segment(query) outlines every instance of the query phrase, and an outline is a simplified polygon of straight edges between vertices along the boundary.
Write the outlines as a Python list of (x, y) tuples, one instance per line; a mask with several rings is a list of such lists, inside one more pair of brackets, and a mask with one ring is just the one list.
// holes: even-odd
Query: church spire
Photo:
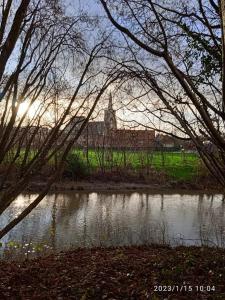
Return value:
[(108, 133), (113, 129), (117, 129), (117, 124), (115, 111), (113, 109), (112, 97), (112, 93), (110, 92), (108, 100), (108, 106), (105, 112), (104, 118), (105, 126), (106, 133)]
[(112, 93), (110, 92), (109, 96), (108, 109), (109, 111), (113, 111), (112, 97)]

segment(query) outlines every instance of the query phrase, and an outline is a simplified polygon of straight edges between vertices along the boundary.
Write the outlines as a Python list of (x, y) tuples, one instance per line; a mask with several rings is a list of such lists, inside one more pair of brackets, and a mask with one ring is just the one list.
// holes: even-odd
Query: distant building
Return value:
[(111, 147), (119, 149), (129, 149), (138, 150), (152, 148), (154, 147), (155, 134), (155, 130), (142, 130), (122, 129), (117, 129), (112, 131), (111, 143)]
[(44, 143), (45, 139), (47, 138), (49, 133), (49, 129), (47, 127), (41, 126), (24, 126), (20, 127), (13, 127), (12, 131), (11, 129), (11, 134), (12, 136), (15, 135), (15, 142), (19, 143), (22, 146), (26, 146), (29, 144), (33, 147), (39, 146), (40, 144)]
[[(154, 146), (155, 134), (155, 130), (142, 130), (122, 129), (118, 129), (117, 126), (116, 112), (113, 108), (112, 100), (112, 96), (110, 92), (108, 106), (104, 113), (104, 121), (93, 121), (89, 122), (79, 138), (76, 143), (76, 146), (94, 148), (103, 148), (130, 149), (144, 149)], [(81, 125), (85, 118), (81, 116), (75, 118), (73, 122), (70, 126), (70, 128), (74, 126), (74, 131), (71, 132), (70, 138), (74, 138)]]
[(175, 149), (180, 150), (180, 144), (179, 144), (177, 139), (169, 135), (163, 134), (158, 134), (155, 138), (155, 147), (157, 148), (169, 150), (173, 150)]

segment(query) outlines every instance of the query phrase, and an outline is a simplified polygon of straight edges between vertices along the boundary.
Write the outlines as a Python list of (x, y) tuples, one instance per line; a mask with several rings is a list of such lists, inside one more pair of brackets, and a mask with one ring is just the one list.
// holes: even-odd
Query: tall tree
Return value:
[[(164, 123), (164, 132), (174, 135), (174, 127), (176, 130), (176, 134), (179, 138), (192, 140), (205, 164), (218, 181), (225, 187), (225, 137), (224, 126), (225, 116), (224, 107), (225, 101), (224, 62), (224, 12), (225, 8), (224, 1), (204, 0), (185, 1), (119, 0), (114, 1), (108, 0), (100, 0), (108, 18), (112, 24), (122, 35), (123, 40), (129, 57), (123, 64), (126, 65), (128, 74), (135, 75), (136, 80), (149, 94), (151, 105), (144, 99), (141, 104), (145, 107), (145, 111)], [(207, 148), (206, 143), (214, 146)]]
[[(121, 66), (110, 63), (104, 66), (101, 57), (107, 49), (107, 36), (101, 34), (97, 42), (90, 34), (90, 26), (97, 26), (81, 16), (75, 17), (67, 16), (58, 1), (37, 0), (37, 1), (23, 0), (19, 1), (3, 1), (0, 7), (1, 11), (0, 44), (0, 151), (0, 216), (8, 208), (22, 191), (29, 185), (32, 180), (36, 180), (44, 168), (49, 165), (49, 161), (58, 153), (56, 171), (46, 178), (46, 184), (34, 201), (0, 230), (0, 239), (25, 217), (44, 197), (52, 184), (58, 177), (64, 166), (66, 158), (71, 148), (82, 132), (96, 107), (97, 103), (109, 86), (119, 80)], [(76, 117), (82, 113), (86, 114), (85, 120), (76, 132), (71, 140), (71, 134), (77, 128)], [(61, 98), (60, 109), (56, 117), (51, 115), (55, 110), (55, 95), (56, 91)]]

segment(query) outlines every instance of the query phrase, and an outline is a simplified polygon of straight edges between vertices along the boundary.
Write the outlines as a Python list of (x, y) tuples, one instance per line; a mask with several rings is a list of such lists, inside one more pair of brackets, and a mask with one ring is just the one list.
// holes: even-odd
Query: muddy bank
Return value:
[(140, 247), (78, 249), (23, 262), (0, 262), (0, 274), (1, 278), (0, 291), (0, 299), (97, 299), (137, 300), (146, 299), (225, 299), (225, 254), (223, 250), (213, 248), (183, 247), (174, 248), (158, 246)]
[[(64, 180), (54, 183), (50, 188), (50, 192), (80, 191), (95, 192), (103, 192), (108, 191), (123, 192), (131, 191), (144, 192), (172, 192), (181, 193), (181, 194), (186, 192), (191, 193), (218, 193), (223, 193), (224, 189), (214, 183), (209, 184), (201, 183), (203, 184), (198, 183), (184, 182), (171, 181), (166, 183), (156, 183), (148, 182), (150, 183), (142, 182), (128, 182), (103, 181), (97, 180), (91, 179), (93, 180), (82, 180), (78, 181)], [(39, 181), (32, 182), (26, 190), (26, 192), (40, 192), (45, 186), (45, 182), (39, 180)]]

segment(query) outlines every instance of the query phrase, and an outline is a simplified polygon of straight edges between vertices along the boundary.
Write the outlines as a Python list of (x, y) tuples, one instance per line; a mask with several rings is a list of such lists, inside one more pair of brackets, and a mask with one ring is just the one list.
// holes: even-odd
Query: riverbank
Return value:
[[(220, 186), (214, 182), (207, 180), (203, 180), (200, 184), (200, 182), (171, 181), (158, 183), (153, 181), (148, 182), (144, 181), (131, 181), (129, 182), (121, 180), (122, 181), (112, 181), (108, 179), (106, 181), (104, 178), (101, 180), (92, 178), (90, 179), (76, 181), (74, 180), (62, 180), (55, 183), (50, 187), (50, 192), (83, 191), (88, 192), (128, 192), (168, 192), (186, 193), (184, 192), (193, 193), (223, 193), (224, 189)], [(46, 182), (40, 180), (36, 180), (38, 181), (31, 182), (29, 186), (26, 190), (26, 192), (40, 192), (45, 186)]]
[(181, 247), (173, 248), (162, 246), (143, 246), (139, 247), (103, 248), (71, 250), (48, 256), (22, 262), (9, 263), (0, 261), (0, 274), (1, 278), (0, 289), (0, 299), (91, 299), (95, 300), (106, 299), (126, 300), (137, 299), (208, 299), (225, 299), (225, 253), (223, 249), (195, 247)]

